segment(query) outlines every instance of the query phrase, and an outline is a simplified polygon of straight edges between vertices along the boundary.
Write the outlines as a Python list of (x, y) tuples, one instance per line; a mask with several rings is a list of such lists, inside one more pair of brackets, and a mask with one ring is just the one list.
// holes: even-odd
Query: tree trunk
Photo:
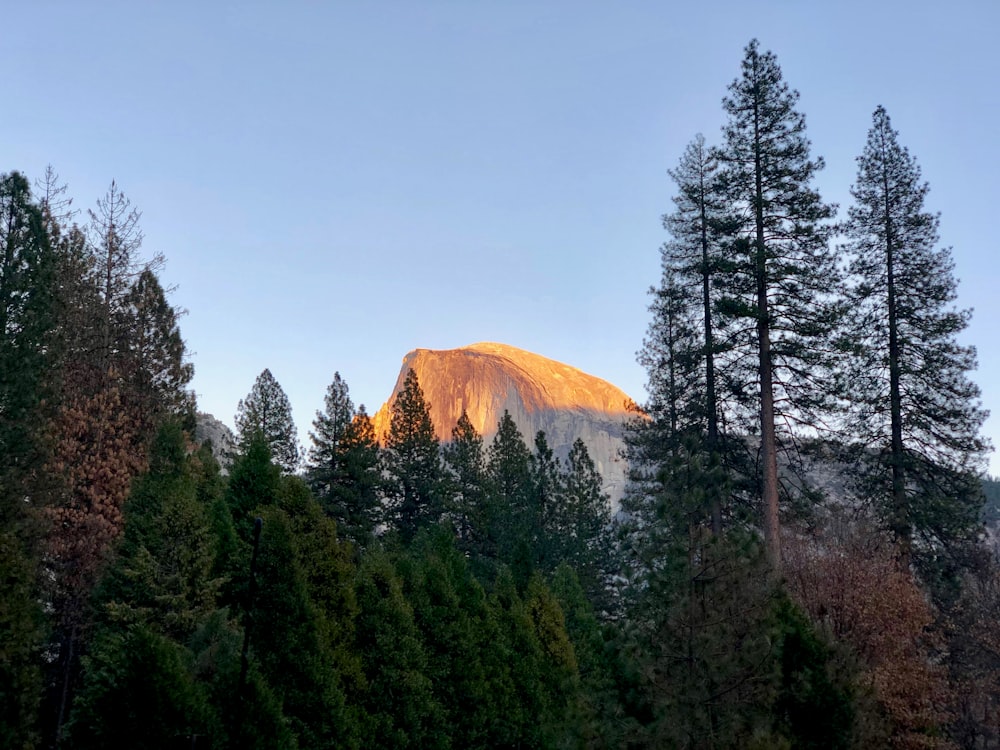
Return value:
[(764, 231), (763, 204), (764, 200), (762, 174), (758, 102), (754, 102), (755, 212), (756, 233), (755, 242), (755, 266), (757, 306), (758, 359), (758, 372), (760, 384), (760, 403), (763, 529), (768, 561), (773, 574), (780, 575), (781, 559), (776, 439), (768, 298), (766, 251)]

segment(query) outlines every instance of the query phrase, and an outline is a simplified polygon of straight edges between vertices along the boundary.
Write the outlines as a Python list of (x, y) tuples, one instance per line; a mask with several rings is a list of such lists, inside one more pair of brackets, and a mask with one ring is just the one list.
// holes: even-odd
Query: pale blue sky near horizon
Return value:
[(873, 110), (883, 104), (930, 185), (927, 208), (941, 214), (941, 243), (953, 247), (960, 306), (975, 309), (963, 342), (977, 346), (983, 404), (994, 412), (984, 431), (1000, 445), (1000, 276), (995, 225), (1000, 195), (998, 3), (992, 2), (705, 2), (261, 2), (41, 2), (6, 6), (0, 38), (4, 75), (0, 76), (0, 171), (20, 170), (35, 180), (52, 163), (82, 211), (93, 206), (113, 178), (142, 213), (145, 253), (165, 253), (164, 281), (177, 287), (172, 300), (189, 311), (180, 324), (193, 358), (199, 407), (231, 425), (237, 404), (266, 366), (286, 390), (303, 440), (335, 370), (348, 382), (353, 398), (373, 413), (390, 393), (406, 351), (499, 341), (555, 358), (610, 381), (642, 402), (646, 376), (635, 360), (649, 319), (647, 289), (659, 281), (660, 216), (671, 208), (673, 185), (667, 173), (697, 132), (716, 143), (724, 117), (720, 104), (751, 37), (776, 54), (788, 83), (799, 91), (814, 154), (827, 160), (815, 186), (844, 213)]

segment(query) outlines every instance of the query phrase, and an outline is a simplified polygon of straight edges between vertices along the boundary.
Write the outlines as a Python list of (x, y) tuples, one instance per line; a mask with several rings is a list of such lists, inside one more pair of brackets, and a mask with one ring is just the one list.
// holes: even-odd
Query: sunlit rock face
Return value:
[(575, 439), (582, 439), (604, 480), (613, 508), (617, 509), (625, 485), (626, 463), (622, 455), (624, 421), (635, 415), (626, 410), (631, 400), (624, 392), (609, 383), (565, 364), (510, 346), (494, 343), (480, 343), (452, 350), (417, 349), (406, 355), (392, 396), (374, 416), (375, 431), (382, 442), (389, 429), (391, 402), (401, 389), (408, 369), (416, 372), (439, 439), (443, 442), (450, 440), (453, 428), (464, 410), (488, 446), (506, 409), (531, 446), (537, 431), (543, 431), (555, 454), (564, 461)]

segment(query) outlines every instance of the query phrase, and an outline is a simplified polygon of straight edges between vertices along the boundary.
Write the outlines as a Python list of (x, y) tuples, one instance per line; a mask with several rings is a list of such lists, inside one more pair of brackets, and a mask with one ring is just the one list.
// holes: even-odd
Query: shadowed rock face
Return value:
[(528, 443), (532, 444), (536, 433), (542, 430), (556, 455), (565, 460), (573, 441), (582, 439), (605, 481), (605, 489), (611, 497), (613, 509), (617, 509), (625, 485), (626, 463), (622, 455), (624, 422), (634, 415), (627, 411), (631, 399), (617, 387), (565, 364), (503, 344), (479, 343), (452, 350), (415, 349), (405, 356), (393, 394), (374, 416), (375, 431), (382, 442), (389, 429), (391, 403), (402, 387), (407, 371), (412, 368), (417, 375), (439, 439), (443, 442), (450, 441), (452, 430), (464, 410), (488, 445), (505, 410), (509, 413)]

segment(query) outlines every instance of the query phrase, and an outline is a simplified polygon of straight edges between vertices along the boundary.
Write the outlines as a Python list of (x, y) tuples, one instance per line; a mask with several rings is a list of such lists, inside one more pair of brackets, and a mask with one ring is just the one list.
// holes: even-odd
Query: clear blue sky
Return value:
[(845, 205), (874, 107), (883, 104), (930, 184), (929, 209), (941, 212), (942, 243), (953, 246), (961, 306), (976, 309), (965, 341), (978, 346), (983, 403), (995, 413), (986, 432), (1000, 444), (1000, 307), (997, 217), (1000, 192), (999, 2), (936, 2), (489, 2), (46, 2), (5, 6), (0, 37), (0, 171), (20, 170), (37, 179), (50, 162), (68, 184), (79, 209), (91, 207), (113, 177), (142, 212), (146, 252), (167, 255), (164, 282), (177, 285), (174, 302), (190, 310), (181, 325), (194, 358), (199, 406), (228, 422), (259, 372), (268, 366), (287, 392), (303, 436), (336, 369), (372, 413), (389, 394), (404, 354), (413, 347), (450, 348), (488, 339), (523, 347), (605, 378), (642, 401), (646, 376), (634, 361), (648, 321), (646, 289), (659, 278), (660, 215), (671, 208), (669, 170), (696, 132), (717, 141), (723, 118), (720, 101), (752, 36), (776, 54), (789, 84), (799, 90), (815, 152), (828, 162), (817, 184), (825, 199)]

